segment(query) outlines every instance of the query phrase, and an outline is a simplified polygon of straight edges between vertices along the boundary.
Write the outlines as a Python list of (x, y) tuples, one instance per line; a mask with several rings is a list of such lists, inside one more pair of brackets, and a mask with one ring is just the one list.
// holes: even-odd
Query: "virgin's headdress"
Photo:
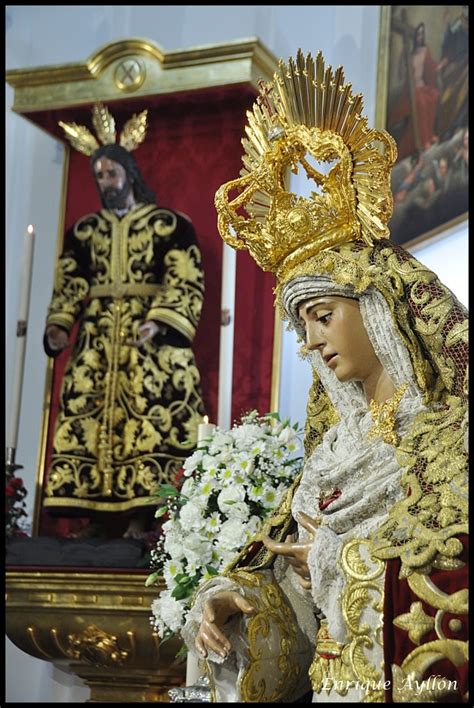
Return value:
[[(147, 109), (138, 114), (134, 114), (125, 124), (120, 135), (119, 144), (128, 151), (134, 151), (145, 139), (147, 127)], [(63, 128), (69, 141), (74, 148), (85, 155), (90, 156), (100, 147), (98, 140), (86, 126), (59, 121), (59, 125)], [(108, 108), (101, 103), (96, 103), (92, 110), (92, 121), (97, 137), (103, 145), (116, 144), (116, 134), (115, 121)]]

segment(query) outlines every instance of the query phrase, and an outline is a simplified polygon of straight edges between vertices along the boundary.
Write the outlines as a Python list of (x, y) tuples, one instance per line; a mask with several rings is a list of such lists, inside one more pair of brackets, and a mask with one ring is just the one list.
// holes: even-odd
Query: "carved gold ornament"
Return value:
[[(99, 148), (99, 142), (87, 127), (73, 123), (65, 123), (59, 120), (59, 125), (63, 128), (69, 141), (74, 148), (85, 155), (90, 156)], [(145, 139), (147, 127), (147, 109), (127, 120), (120, 136), (118, 143), (128, 151), (136, 149)], [(101, 103), (96, 103), (92, 110), (92, 122), (98, 138), (103, 145), (116, 143), (115, 121), (108, 108)]]
[(138, 57), (129, 57), (123, 59), (116, 67), (114, 74), (114, 82), (118, 89), (125, 92), (132, 92), (137, 90), (143, 83), (146, 77), (146, 66), (144, 61)]
[(79, 635), (72, 634), (68, 636), (69, 647), (67, 652), (70, 657), (77, 660), (81, 660), (96, 666), (113, 666), (122, 664), (129, 656), (129, 652), (120, 649), (116, 636), (111, 635), (94, 625), (90, 625)]
[[(345, 82), (342, 66), (334, 72), (330, 66), (326, 67), (320, 51), (315, 61), (309, 53), (305, 59), (300, 49), (294, 61), (291, 57), (286, 65), (281, 61), (272, 81), (266, 86), (262, 83), (260, 96), (247, 114), (246, 138), (242, 141), (245, 151), (241, 176), (221, 186), (215, 196), (219, 232), (226, 243), (236, 249), (247, 249), (262, 270), (275, 272), (279, 281), (284, 277), (285, 272), (323, 250), (344, 242), (360, 239), (371, 245), (375, 239), (390, 237), (387, 225), (393, 207), (390, 183), (390, 171), (396, 159), (396, 144), (387, 132), (368, 128), (367, 119), (361, 115), (363, 100), (361, 94), (354, 95), (350, 84)], [(301, 168), (314, 186), (310, 198), (299, 196), (285, 187), (287, 168), (297, 173)]]

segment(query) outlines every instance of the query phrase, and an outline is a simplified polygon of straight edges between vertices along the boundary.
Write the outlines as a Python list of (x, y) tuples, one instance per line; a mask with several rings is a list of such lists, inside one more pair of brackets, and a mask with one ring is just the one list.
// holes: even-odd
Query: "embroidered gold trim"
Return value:
[(418, 597), (429, 605), (445, 612), (460, 614), (468, 614), (468, 589), (462, 589), (450, 594), (441, 591), (427, 575), (418, 573), (414, 573), (406, 579), (410, 588)]
[(55, 314), (47, 318), (46, 325), (55, 324), (64, 328), (70, 331), (74, 323), (74, 317), (65, 314), (63, 315)]
[[(366, 652), (377, 643), (382, 646), (383, 583), (385, 564), (378, 561), (370, 561), (372, 566), (368, 565), (368, 554), (369, 542), (364, 539), (353, 539), (344, 545), (341, 556), (342, 569), (346, 577), (346, 585), (341, 598), (341, 607), (348, 631), (348, 642), (344, 645), (332, 639), (327, 630), (327, 621), (323, 619), (317, 638), (316, 652), (309, 673), (314, 691), (319, 694), (329, 696), (332, 690), (344, 697), (352, 686), (359, 687), (364, 693), (363, 702), (383, 702), (385, 696), (383, 686), (384, 681), (382, 669), (371, 664)], [(375, 610), (379, 619), (377, 626), (372, 626), (362, 621), (364, 610), (370, 606)]]
[[(230, 578), (236, 580), (245, 590), (245, 596), (256, 609), (256, 613), (248, 619), (248, 663), (241, 671), (238, 681), (243, 702), (289, 702), (301, 687), (301, 681), (305, 678), (312, 651), (311, 646), (299, 628), (293, 611), (270, 571), (248, 573), (244, 571), (236, 571)], [(270, 657), (268, 653), (269, 646), (272, 650)]]
[[(446, 631), (456, 633), (463, 629), (462, 619), (452, 618), (446, 623), (446, 613), (455, 614), (466, 618), (468, 614), (468, 589), (462, 589), (449, 594), (441, 590), (428, 575), (415, 572), (408, 576), (407, 581), (411, 591), (429, 607), (436, 611), (434, 617), (425, 613), (421, 602), (417, 601), (411, 604), (409, 613), (404, 613), (394, 619), (394, 625), (405, 631), (412, 642), (420, 645), (406, 657), (401, 666), (393, 665), (393, 690), (394, 700), (401, 702), (439, 701), (445, 697), (459, 692), (456, 683), (437, 675), (424, 678), (432, 665), (444, 658), (457, 666), (462, 666), (468, 659), (468, 643), (446, 635)], [(436, 632), (436, 640), (422, 643), (423, 636), (432, 631)]]
[(161, 307), (149, 309), (148, 315), (148, 319), (156, 320), (164, 324), (170, 325), (185, 336), (191, 341), (194, 337), (196, 330), (190, 324), (188, 319), (182, 315), (169, 309)]
[(460, 694), (456, 681), (447, 679), (442, 676), (436, 675), (423, 679), (425, 674), (434, 663), (446, 658), (456, 666), (462, 666), (468, 660), (468, 643), (455, 640), (437, 640), (425, 644), (417, 648), (406, 657), (401, 666), (392, 664), (393, 688), (393, 700), (398, 703), (427, 702), (444, 702), (443, 698)]
[(137, 296), (140, 297), (154, 297), (159, 291), (163, 289), (161, 285), (157, 284), (125, 283), (120, 282), (118, 283), (114, 283), (92, 286), (89, 293), (91, 298), (99, 298), (110, 297), (118, 299), (125, 297)]
[(435, 624), (434, 618), (426, 614), (423, 610), (421, 602), (415, 602), (411, 604), (409, 612), (398, 616), (393, 621), (394, 625), (408, 632), (409, 639), (415, 644), (419, 645), (424, 635), (428, 633), (434, 628)]

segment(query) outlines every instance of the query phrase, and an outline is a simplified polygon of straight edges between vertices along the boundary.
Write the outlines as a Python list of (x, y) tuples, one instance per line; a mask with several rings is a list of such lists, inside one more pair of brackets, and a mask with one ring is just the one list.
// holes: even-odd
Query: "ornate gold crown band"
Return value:
[[(73, 123), (66, 123), (59, 121), (60, 125), (74, 148), (85, 155), (90, 156), (100, 147), (97, 140), (87, 127)], [(123, 129), (120, 136), (119, 144), (127, 150), (132, 151), (145, 140), (147, 125), (147, 110), (144, 111), (128, 120)], [(103, 145), (114, 144), (116, 140), (115, 120), (105, 105), (98, 103), (93, 106), (92, 115), (92, 120), (97, 136)]]
[[(320, 51), (315, 61), (310, 54), (305, 58), (299, 49), (295, 61), (291, 57), (287, 66), (281, 61), (271, 83), (266, 85), (261, 81), (261, 93), (247, 115), (246, 137), (241, 141), (245, 151), (240, 177), (221, 186), (215, 196), (219, 231), (225, 242), (236, 249), (247, 249), (262, 270), (275, 272), (280, 280), (285, 272), (319, 252), (343, 242), (361, 239), (370, 244), (376, 239), (390, 236), (387, 225), (393, 207), (390, 183), (390, 171), (396, 159), (396, 144), (388, 133), (367, 128), (367, 119), (361, 115), (363, 104), (362, 95), (353, 95), (351, 84), (345, 83), (342, 66), (335, 72), (325, 64)], [(285, 187), (289, 168), (297, 174), (301, 168), (314, 185), (310, 198), (299, 196)]]

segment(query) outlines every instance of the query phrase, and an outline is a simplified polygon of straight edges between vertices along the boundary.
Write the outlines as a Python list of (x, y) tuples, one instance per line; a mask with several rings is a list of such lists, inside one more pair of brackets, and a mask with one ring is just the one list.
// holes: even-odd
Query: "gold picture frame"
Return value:
[(394, 197), (394, 211), (389, 224), (392, 240), (409, 247), (432, 237), (468, 219), (468, 197), (468, 6), (381, 6), (377, 89), (376, 126), (388, 130), (397, 142), (398, 156), (392, 172), (392, 189)]

